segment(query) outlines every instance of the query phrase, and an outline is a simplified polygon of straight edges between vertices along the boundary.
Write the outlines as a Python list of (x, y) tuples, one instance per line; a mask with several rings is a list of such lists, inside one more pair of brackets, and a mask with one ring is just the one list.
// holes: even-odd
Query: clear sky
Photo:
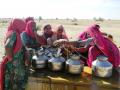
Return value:
[(54, 18), (70, 18), (87, 19), (92, 19), (94, 17), (102, 17), (108, 19), (120, 19), (120, 0), (0, 0), (0, 18), (8, 18), (21, 17), (19, 18), (30, 16), (37, 17), (42, 16), (44, 18), (49, 18), (47, 19)]

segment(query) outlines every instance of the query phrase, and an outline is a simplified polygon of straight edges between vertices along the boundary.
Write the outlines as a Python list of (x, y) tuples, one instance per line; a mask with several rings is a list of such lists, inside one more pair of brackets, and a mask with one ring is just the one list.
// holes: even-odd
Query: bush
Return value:
[(78, 19), (74, 18), (73, 17), (72, 22), (77, 22), (77, 20)]
[(7, 23), (9, 21), (5, 20), (1, 20), (0, 23)]
[(78, 23), (73, 23), (73, 25), (78, 25)]
[(100, 17), (98, 18), (94, 17), (93, 20), (95, 21), (99, 21), (103, 22), (104, 20), (105, 19)]
[(39, 16), (39, 23), (40, 21), (41, 20), (43, 19), (41, 18), (43, 17)]

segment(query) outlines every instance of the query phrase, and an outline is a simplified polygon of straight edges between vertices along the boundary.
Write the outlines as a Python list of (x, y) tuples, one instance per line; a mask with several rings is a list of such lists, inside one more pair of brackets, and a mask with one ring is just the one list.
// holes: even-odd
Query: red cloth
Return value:
[(47, 45), (47, 43), (44, 37), (40, 36), (38, 36), (39, 43), (42, 45)]
[(97, 48), (96, 47), (99, 49), (96, 49), (92, 50), (94, 49), (89, 49), (89, 55), (90, 53), (88, 60), (89, 66), (91, 66), (92, 61), (95, 60), (95, 59), (97, 55), (92, 55), (95, 54), (99, 53), (97, 54), (101, 53), (107, 56), (110, 63), (111, 62), (112, 63), (114, 67), (118, 67), (120, 64), (120, 52), (116, 45), (111, 41), (103, 36), (99, 29), (98, 25), (91, 25), (90, 28), (89, 26), (85, 32), (91, 36), (89, 37), (93, 37), (94, 39), (93, 40), (96, 45), (97, 46), (93, 48)]
[(92, 61), (95, 60), (97, 59), (95, 58), (99, 55), (102, 55), (103, 54), (96, 46), (92, 46), (89, 48), (88, 55), (88, 61), (87, 62), (88, 66), (92, 67), (90, 66), (92, 66)]
[(5, 42), (6, 44), (6, 40), (11, 36), (13, 32), (16, 32), (16, 41), (14, 46), (13, 49), (14, 54), (18, 52), (22, 47), (22, 42), (20, 36), (21, 31), (25, 29), (25, 25), (24, 21), (23, 21), (20, 19), (13, 19), (10, 24), (6, 33)]
[(7, 56), (6, 58), (5, 56), (2, 61), (0, 63), (0, 90), (4, 90), (4, 77), (5, 75), (4, 76), (5, 70), (5, 65), (7, 64), (8, 60)]
[(14, 19), (13, 19), (10, 24), (8, 28), (8, 31), (15, 30), (16, 28), (16, 30), (19, 34), (23, 32), (22, 31), (26, 30), (25, 29), (25, 22), (21, 19), (16, 19), (18, 18)]
[(26, 26), (26, 28), (24, 32), (26, 32), (30, 37), (35, 38), (35, 33), (33, 31), (33, 25), (35, 25), (37, 24), (33, 21), (29, 21)]
[(32, 17), (27, 17), (25, 20), (26, 25), (29, 21), (34, 21), (34, 18)]
[(84, 31), (80, 33), (78, 37), (78, 39), (83, 40), (87, 39), (87, 32)]

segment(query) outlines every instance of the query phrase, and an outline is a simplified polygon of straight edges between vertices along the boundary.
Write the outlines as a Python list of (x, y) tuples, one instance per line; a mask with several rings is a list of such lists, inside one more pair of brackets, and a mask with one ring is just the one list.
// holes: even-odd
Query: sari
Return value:
[(26, 83), (25, 74), (26, 74), (25, 69), (24, 56), (25, 54), (22, 46), (22, 42), (20, 37), (20, 33), (25, 29), (25, 25), (24, 21), (23, 21), (20, 19), (13, 19), (10, 24), (6, 33), (5, 41), (3, 42), (5, 42), (6, 52), (8, 47), (9, 48), (13, 50), (13, 56), (6, 54), (5, 58), (3, 59), (3, 63), (5, 59), (6, 60), (7, 60), (4, 64), (5, 68), (4, 69), (5, 76), (4, 77), (4, 90), (14, 90), (18, 89), (17, 90), (25, 88), (25, 81)]
[(90, 49), (89, 47), (88, 60), (87, 59), (88, 66), (92, 67), (90, 66), (92, 66), (92, 62), (95, 60), (98, 55), (102, 54), (108, 57), (108, 61), (113, 64), (114, 69), (115, 68), (119, 67), (120, 63), (120, 52), (116, 45), (111, 41), (107, 38), (103, 36), (102, 32), (100, 32), (100, 26), (95, 24), (90, 26), (86, 29), (85, 34), (86, 32), (88, 36), (93, 38), (93, 41), (94, 45), (91, 45)]

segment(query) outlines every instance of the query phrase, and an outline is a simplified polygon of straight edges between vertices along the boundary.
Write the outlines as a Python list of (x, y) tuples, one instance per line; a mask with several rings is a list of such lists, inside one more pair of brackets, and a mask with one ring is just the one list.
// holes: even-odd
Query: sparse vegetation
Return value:
[(43, 17), (39, 16), (39, 22), (43, 19), (41, 18)]
[(94, 17), (93, 20), (95, 21), (99, 21), (103, 22), (104, 20), (105, 19), (100, 17), (98, 18)]

